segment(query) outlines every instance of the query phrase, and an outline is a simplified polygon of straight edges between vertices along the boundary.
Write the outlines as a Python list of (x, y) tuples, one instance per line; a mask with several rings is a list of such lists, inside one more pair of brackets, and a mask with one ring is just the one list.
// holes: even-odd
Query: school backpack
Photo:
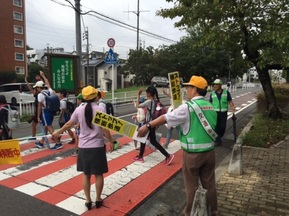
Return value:
[(114, 116), (114, 109), (112, 103), (107, 102), (106, 104), (105, 102), (106, 106), (106, 113), (110, 115)]
[(159, 101), (155, 100), (154, 102), (155, 104), (155, 108), (152, 113), (152, 119), (155, 119), (164, 114), (166, 114), (166, 109), (164, 105)]
[(51, 93), (48, 91), (42, 91), (44, 92), (40, 92), (45, 96), (46, 105), (45, 109), (49, 110), (47, 111), (55, 112), (55, 113), (59, 111), (60, 109), (60, 101), (57, 95), (53, 93)]
[(20, 124), (20, 119), (19, 112), (17, 110), (11, 109), (10, 105), (7, 105), (7, 107), (3, 107), (0, 109), (3, 109), (7, 111), (7, 124), (8, 128), (14, 130), (12, 129), (16, 129), (19, 128)]
[(147, 109), (145, 108), (137, 108), (137, 111), (136, 118), (139, 123), (144, 123), (146, 118), (146, 113)]
[(75, 108), (74, 104), (71, 102), (67, 100), (66, 99), (66, 104), (67, 106), (66, 111), (68, 115), (72, 115), (73, 111), (74, 113)]

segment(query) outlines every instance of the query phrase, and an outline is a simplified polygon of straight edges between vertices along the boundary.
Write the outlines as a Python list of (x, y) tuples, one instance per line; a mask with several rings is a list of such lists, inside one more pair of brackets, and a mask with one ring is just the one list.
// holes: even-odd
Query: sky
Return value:
[[(26, 18), (26, 23), (27, 43), (31, 48), (38, 49), (44, 49), (48, 46), (53, 48), (58, 47), (62, 47), (66, 52), (71, 52), (76, 49), (75, 28), (75, 13), (66, 0), (25, 0)], [(115, 41), (114, 52), (118, 53), (121, 58), (127, 59), (129, 50), (136, 49), (137, 43), (137, 35), (136, 31), (132, 31), (112, 24), (90, 15), (83, 15), (81, 18), (81, 26), (82, 34), (88, 27), (89, 37), (89, 47), (90, 51), (97, 51), (104, 52), (109, 50), (107, 40), (112, 37)], [(174, 27), (174, 23), (179, 19), (172, 20), (168, 18), (165, 19), (155, 15), (157, 10), (164, 8), (170, 8), (174, 5), (163, 0), (139, 0), (140, 15), (139, 16), (139, 28), (149, 32), (176, 41), (180, 41), (181, 37), (186, 36), (186, 32)], [(119, 21), (137, 27), (137, 0), (80, 0), (82, 13), (92, 10)], [(162, 45), (170, 45), (174, 43), (147, 36), (140, 33), (139, 36), (140, 41), (144, 47), (152, 46), (156, 48)], [(86, 52), (86, 40), (82, 41), (83, 52)], [(74, 5), (74, 0), (69, 1)]]

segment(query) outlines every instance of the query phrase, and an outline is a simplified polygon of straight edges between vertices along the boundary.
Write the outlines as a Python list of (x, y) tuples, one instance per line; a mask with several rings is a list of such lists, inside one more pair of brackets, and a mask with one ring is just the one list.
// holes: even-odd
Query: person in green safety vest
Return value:
[(183, 86), (187, 87), (187, 93), (188, 101), (172, 111), (165, 114), (149, 122), (138, 130), (138, 136), (143, 138), (150, 128), (155, 128), (166, 123), (171, 127), (178, 126), (180, 130), (180, 143), (183, 150), (183, 165), (182, 169), (184, 178), (184, 183), (186, 195), (186, 203), (183, 214), (187, 216), (191, 215), (192, 206), (193, 204), (196, 191), (199, 185), (199, 178), (202, 185), (208, 192), (208, 199), (212, 216), (217, 214), (217, 196), (215, 184), (215, 160), (214, 141), (217, 136), (215, 129), (217, 119), (217, 115), (211, 103), (204, 98), (207, 92), (208, 83), (202, 76), (192, 76), (189, 83), (183, 83)]
[(234, 113), (236, 108), (235, 106), (232, 100), (232, 99), (231, 95), (229, 91), (225, 89), (222, 89), (222, 82), (220, 79), (216, 79), (213, 83), (213, 85), (214, 91), (210, 94), (210, 98), (209, 100), (212, 104), (214, 108), (217, 113), (217, 122), (216, 131), (218, 135), (218, 136), (215, 141), (215, 146), (220, 146), (222, 143), (222, 137), (224, 136), (226, 128), (228, 108), (228, 104), (233, 110)]

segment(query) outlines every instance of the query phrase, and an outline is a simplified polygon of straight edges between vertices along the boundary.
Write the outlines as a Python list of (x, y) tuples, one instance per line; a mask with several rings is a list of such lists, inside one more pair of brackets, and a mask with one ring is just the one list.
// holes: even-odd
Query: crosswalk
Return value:
[[(76, 157), (70, 156), (74, 149), (74, 145), (64, 144), (63, 149), (57, 150), (51, 150), (46, 148), (40, 149), (35, 148), (34, 142), (21, 142), (21, 152), (23, 163), (22, 165), (6, 165), (0, 166), (0, 184), (61, 208), (78, 215), (118, 215), (126, 215), (147, 198), (156, 190), (177, 173), (181, 169), (182, 153), (180, 147), (179, 140), (172, 140), (167, 151), (171, 154), (175, 154), (175, 158), (171, 165), (165, 167), (164, 160), (164, 156), (159, 152), (151, 149), (147, 147), (144, 156), (145, 163), (133, 162), (131, 159), (139, 154), (135, 150), (134, 142), (129, 138), (114, 134), (113, 135), (120, 143), (120, 148), (116, 151), (107, 153), (109, 172), (105, 174), (104, 186), (102, 196), (104, 203), (103, 207), (98, 209), (94, 208), (89, 212), (84, 205), (85, 197), (82, 188), (82, 173), (76, 171)], [(238, 112), (256, 100), (255, 95), (249, 92), (233, 98)], [(95, 200), (95, 195), (94, 178), (92, 178), (91, 192), (92, 200)], [(68, 135), (63, 135), (62, 142), (67, 143), (70, 139)], [(162, 137), (160, 142), (163, 143), (166, 139)], [(51, 141), (51, 146), (55, 145)]]
[[(31, 196), (79, 215), (95, 215), (96, 211), (98, 215), (125, 215), (128, 213), (150, 195), (155, 190), (163, 184), (181, 169), (181, 153), (179, 141), (172, 141), (169, 146), (168, 152), (176, 155), (173, 163), (169, 166), (165, 166), (164, 161), (164, 157), (159, 151), (154, 151), (147, 147), (144, 156), (145, 163), (133, 162), (132, 159), (139, 153), (135, 151), (133, 140), (126, 137), (117, 137), (122, 146), (116, 151), (107, 154), (109, 168), (109, 172), (105, 174), (104, 186), (102, 196), (104, 200), (104, 206), (98, 209), (94, 208), (89, 212), (84, 205), (85, 201), (85, 196), (82, 190), (82, 173), (76, 171), (76, 157), (69, 156), (72, 151), (74, 145), (65, 144), (63, 149), (56, 151), (45, 148), (41, 149), (35, 148), (33, 143), (23, 143), (21, 146), (21, 152), (23, 161), (23, 165), (6, 165), (0, 167), (0, 184)], [(94, 178), (92, 178), (91, 192), (92, 200), (95, 200), (95, 193)]]

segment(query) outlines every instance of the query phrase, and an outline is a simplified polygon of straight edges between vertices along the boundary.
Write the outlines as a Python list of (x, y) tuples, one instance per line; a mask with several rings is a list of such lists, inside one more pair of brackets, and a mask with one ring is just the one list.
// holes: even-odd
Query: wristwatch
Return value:
[(149, 130), (151, 127), (150, 123), (146, 123), (146, 126)]

